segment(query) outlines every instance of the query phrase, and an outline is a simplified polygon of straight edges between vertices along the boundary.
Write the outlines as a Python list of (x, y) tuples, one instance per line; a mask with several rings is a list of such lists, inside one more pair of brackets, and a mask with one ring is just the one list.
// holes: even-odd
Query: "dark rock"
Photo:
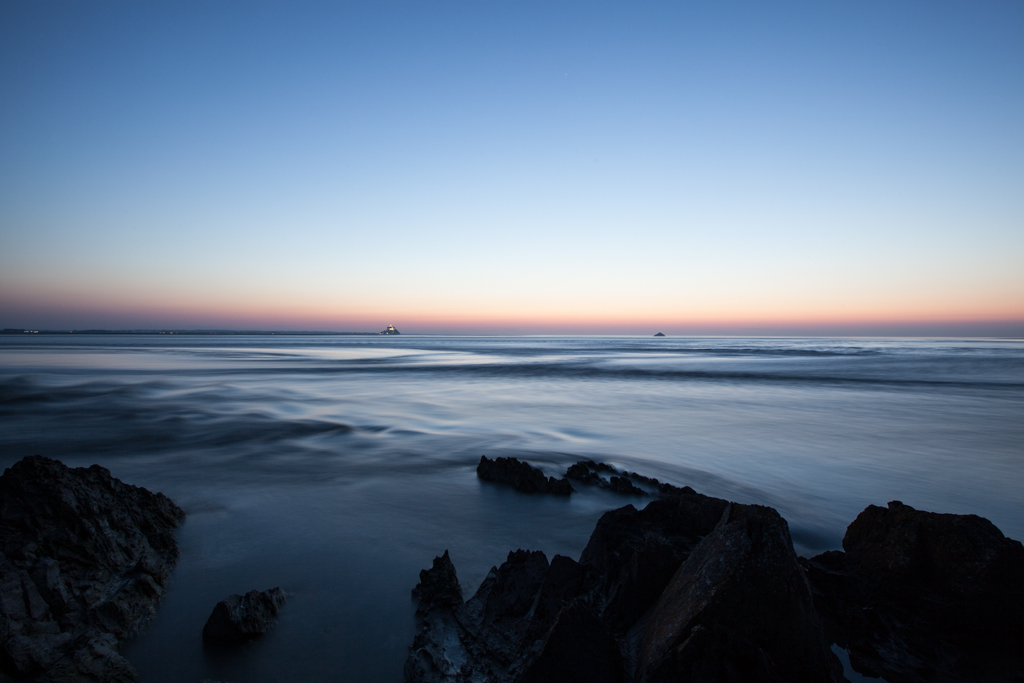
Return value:
[(605, 617), (618, 630), (626, 630), (652, 605), (689, 553), (716, 525), (728, 504), (725, 500), (694, 494), (653, 501), (640, 511), (630, 505), (608, 512), (600, 518), (580, 559), (581, 564), (590, 567), (595, 578), (594, 599)]
[(618, 644), (608, 628), (585, 603), (575, 602), (560, 611), (557, 619), (539, 646), (539, 653), (515, 680), (521, 683), (620, 683), (624, 680), (622, 660)]
[[(513, 683), (552, 681), (625, 681), (638, 672), (652, 680), (675, 680), (694, 661), (701, 676), (722, 675), (721, 680), (745, 680), (731, 675), (750, 675), (749, 681), (841, 681), (841, 667), (829, 649), (806, 580), (793, 552), (786, 522), (771, 509), (736, 505), (729, 516), (729, 502), (688, 492), (652, 502), (641, 511), (630, 505), (603, 515), (578, 563), (558, 555), (549, 564), (542, 552), (514, 551), (499, 568), (492, 568), (475, 595), (463, 604), (446, 603), (421, 613), (420, 627), (404, 669), (407, 682), (503, 681)], [(679, 578), (687, 566), (694, 568), (697, 578)], [(686, 621), (673, 621), (673, 615), (688, 608)]]
[(462, 590), (459, 584), (454, 566), (446, 549), (442, 556), (434, 558), (432, 569), (420, 571), (420, 581), (412, 592), (412, 596), (418, 600), (417, 612), (423, 613), (446, 607), (451, 608), (463, 603)]
[(665, 335), (663, 333), (659, 332), (654, 335), (654, 337), (665, 337)]
[(134, 636), (155, 613), (155, 608), (179, 555), (173, 531), (183, 521), (186, 514), (164, 495), (122, 483), (100, 466), (70, 469), (55, 460), (33, 455), (13, 465), (0, 478), (0, 679), (44, 681), (134, 681), (137, 677), (130, 664), (116, 652), (121, 640)]
[(566, 476), (582, 482), (605, 481), (602, 475), (655, 488), (662, 497), (639, 511), (631, 505), (603, 514), (578, 562), (557, 555), (549, 565), (541, 552), (515, 551), (500, 568), (493, 568), (473, 598), (461, 604), (447, 587), (458, 584), (449, 560), (437, 557), (434, 568), (421, 574), (421, 585), (438, 586), (421, 595), (449, 595), (448, 599), (420, 598), (426, 605), (405, 671), (407, 681), (496, 682), (580, 681), (835, 682), (843, 681), (841, 665), (828, 647), (833, 641), (848, 649), (854, 670), (895, 683), (973, 681), (1024, 682), (1024, 548), (981, 517), (924, 513), (894, 501), (886, 508), (868, 507), (847, 530), (843, 552), (831, 551), (807, 561), (796, 558), (786, 522), (771, 508), (731, 503), (588, 460), (571, 466)]
[(286, 599), (284, 591), (279, 586), (265, 591), (251, 590), (243, 596), (234, 594), (217, 603), (203, 628), (202, 635), (204, 643), (222, 645), (235, 645), (264, 634), (275, 620)]
[[(647, 492), (633, 485), (628, 479), (628, 475), (604, 463), (598, 463), (591, 460), (587, 461), (581, 461), (569, 467), (566, 473), (566, 479), (570, 479), (625, 495), (647, 496)], [(612, 475), (607, 481), (598, 473), (606, 473)]]
[(490, 571), (473, 597), (454, 607), (445, 605), (420, 615), (419, 629), (404, 668), (406, 681), (434, 682), (496, 679), (505, 675), (509, 667), (520, 654), (524, 636), (529, 628), (534, 605), (549, 570), (548, 562), (543, 552), (518, 550), (510, 553), (506, 562)]
[(516, 490), (526, 493), (539, 493), (569, 496), (572, 491), (569, 481), (564, 478), (545, 477), (541, 470), (514, 458), (507, 458), (499, 457), (491, 461), (486, 456), (482, 456), (477, 468), (477, 475), (482, 480), (508, 484), (512, 485)]
[(602, 478), (595, 472), (590, 469), (585, 462), (580, 462), (573, 465), (568, 468), (565, 477), (574, 480), (579, 481), (586, 484), (598, 486), (603, 482)]
[(637, 487), (630, 482), (627, 478), (623, 477), (614, 476), (609, 479), (609, 489), (617, 493), (627, 495), (643, 496), (648, 494), (644, 490)]
[[(651, 495), (649, 491), (635, 484), (642, 484), (657, 492), (660, 497), (668, 497), (686, 494), (695, 494), (694, 490), (688, 486), (680, 488), (633, 472), (621, 471), (605, 463), (599, 463), (592, 460), (579, 462), (569, 467), (566, 473), (566, 478), (608, 490), (625, 495), (638, 496), (646, 496)], [(608, 479), (602, 478), (601, 473), (612, 475)]]
[(826, 642), (808, 585), (796, 557), (785, 520), (772, 508), (732, 503), (713, 531), (697, 546), (673, 577), (653, 608), (631, 632), (637, 661), (636, 681), (646, 683), (675, 681), (712, 682), (723, 681), (806, 682), (843, 681), (841, 666)]
[(497, 666), (506, 667), (515, 659), (530, 621), (528, 617), (549, 567), (546, 557), (542, 551), (517, 550), (509, 553), (507, 561), (497, 568), (492, 568), (476, 593), (455, 616), (472, 641), (472, 649), (484, 659), (494, 662)]
[(528, 645), (537, 641), (544, 636), (555, 622), (563, 605), (570, 602), (583, 592), (587, 575), (586, 568), (568, 557), (556, 555), (552, 559), (532, 606), (529, 624), (524, 635), (524, 643)]
[(848, 528), (843, 544), (846, 553), (833, 551), (804, 562), (808, 577), (815, 589), (816, 604), (824, 616), (836, 641), (850, 650), (851, 662), (857, 671), (896, 682), (939, 681), (1024, 681), (1024, 545), (1007, 538), (988, 520), (974, 515), (954, 515), (923, 512), (894, 500), (885, 508), (869, 505)]

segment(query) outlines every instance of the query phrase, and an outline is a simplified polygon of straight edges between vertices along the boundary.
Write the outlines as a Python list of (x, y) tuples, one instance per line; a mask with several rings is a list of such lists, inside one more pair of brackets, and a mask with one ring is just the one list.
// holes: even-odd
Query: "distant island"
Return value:
[(399, 335), (400, 333), (393, 325), (389, 324), (386, 329), (377, 334), (384, 335)]
[(654, 337), (663, 337), (667, 336), (660, 332), (659, 332), (655, 334)]

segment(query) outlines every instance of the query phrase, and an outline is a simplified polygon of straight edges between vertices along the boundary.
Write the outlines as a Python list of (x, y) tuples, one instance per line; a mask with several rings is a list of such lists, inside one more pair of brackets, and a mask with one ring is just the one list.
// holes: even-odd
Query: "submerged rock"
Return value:
[[(569, 467), (565, 476), (570, 479), (625, 495), (638, 496), (648, 496), (654, 493), (661, 497), (665, 497), (695, 493), (690, 487), (677, 487), (667, 483), (661, 482), (654, 478), (643, 476), (633, 472), (621, 471), (609, 465), (591, 460), (585, 460), (577, 463)], [(610, 475), (608, 479), (603, 478), (602, 474)], [(640, 484), (648, 488), (636, 485)]]
[(526, 493), (539, 493), (569, 496), (572, 491), (569, 481), (564, 478), (545, 477), (541, 470), (514, 458), (507, 458), (499, 457), (493, 460), (482, 455), (477, 468), (477, 474), (480, 479), (487, 481), (509, 484), (519, 491)]
[(843, 541), (844, 552), (830, 551), (804, 562), (815, 592), (816, 604), (826, 620), (834, 640), (849, 649), (852, 666), (865, 675), (884, 677), (891, 682), (946, 681), (1024, 681), (1024, 545), (1003, 535), (991, 522), (978, 516), (930, 513), (893, 501), (886, 507), (868, 506), (848, 528)]
[(70, 469), (55, 460), (34, 455), (19, 461), (0, 477), (0, 679), (43, 681), (136, 681), (135, 669), (116, 652), (121, 640), (134, 636), (152, 616), (179, 554), (173, 532), (186, 516), (167, 496), (123, 483), (99, 466)]
[(233, 645), (249, 640), (265, 633), (274, 621), (286, 599), (284, 591), (279, 586), (265, 591), (252, 590), (244, 595), (232, 594), (215, 606), (202, 631), (203, 641), (208, 644)]

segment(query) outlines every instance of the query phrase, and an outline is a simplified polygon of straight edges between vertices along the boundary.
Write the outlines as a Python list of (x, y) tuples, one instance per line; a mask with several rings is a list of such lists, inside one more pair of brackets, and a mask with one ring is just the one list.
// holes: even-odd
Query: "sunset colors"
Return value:
[(378, 331), (391, 322), (405, 334), (654, 334), (1024, 335), (1024, 6), (1019, 3), (495, 3), (9, 2), (0, 6), (0, 327), (133, 329), (186, 328)]

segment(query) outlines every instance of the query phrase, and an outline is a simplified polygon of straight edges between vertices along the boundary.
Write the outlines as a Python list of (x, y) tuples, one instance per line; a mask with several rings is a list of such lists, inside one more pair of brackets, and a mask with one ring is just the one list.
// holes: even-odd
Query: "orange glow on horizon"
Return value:
[[(371, 311), (369, 306), (331, 307), (316, 301), (298, 302), (242, 300), (234, 303), (213, 297), (201, 304), (163, 299), (107, 302), (65, 300), (59, 304), (35, 296), (33, 301), (0, 301), (5, 326), (23, 325), (45, 328), (153, 329), (157, 328), (303, 330), (377, 332), (390, 322), (408, 333), (489, 332), (552, 334), (644, 334), (659, 331), (678, 334), (727, 333), (732, 330), (750, 333), (760, 330), (849, 330), (857, 328), (940, 327), (966, 328), (974, 325), (1024, 329), (1024, 310), (995, 306), (983, 311), (901, 310), (895, 306), (879, 312), (851, 306), (844, 312), (815, 310), (808, 306), (778, 306), (773, 310), (747, 310), (723, 308), (712, 313), (694, 306), (692, 310), (591, 311), (566, 309), (530, 310), (522, 304), (497, 310), (477, 311), (447, 307), (382, 306)], [(40, 319), (68, 319), (68, 325), (47, 325), (36, 321)]]

